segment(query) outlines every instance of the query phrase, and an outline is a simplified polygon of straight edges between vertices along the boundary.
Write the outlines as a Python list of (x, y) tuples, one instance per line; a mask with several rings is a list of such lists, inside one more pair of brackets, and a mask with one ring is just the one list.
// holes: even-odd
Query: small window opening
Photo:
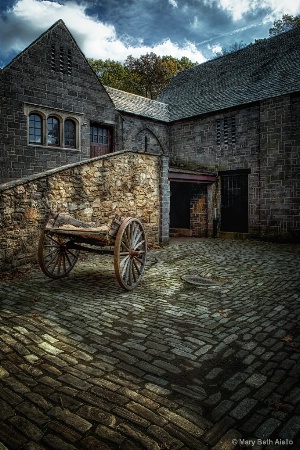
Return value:
[(62, 46), (61, 45), (60, 50), (59, 65), (59, 69), (62, 74), (64, 71), (64, 50)]
[(67, 74), (70, 75), (72, 74), (72, 54), (70, 49), (68, 49), (67, 62)]
[(224, 145), (235, 144), (236, 142), (236, 120), (235, 116), (230, 116), (232, 117), (226, 117), (222, 119), (217, 119), (216, 122), (216, 135), (217, 145), (226, 144)]
[(224, 121), (224, 144), (228, 144), (228, 118), (225, 118)]
[(231, 136), (232, 144), (235, 144), (236, 142), (236, 125), (235, 116), (232, 116), (231, 119)]
[(55, 46), (53, 43), (51, 46), (51, 57), (50, 55), (51, 63), (51, 69), (54, 70), (56, 69), (55, 60)]
[(221, 120), (219, 119), (217, 119), (216, 124), (217, 141), (217, 145), (220, 145), (221, 143)]

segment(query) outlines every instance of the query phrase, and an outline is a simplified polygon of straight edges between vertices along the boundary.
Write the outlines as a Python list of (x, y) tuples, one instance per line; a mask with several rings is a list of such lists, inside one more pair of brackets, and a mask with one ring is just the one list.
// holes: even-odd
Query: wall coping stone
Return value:
[[(0, 185), (0, 193), (13, 188), (17, 186), (32, 182), (32, 181), (49, 176), (67, 170), (71, 168), (77, 167), (91, 163), (93, 163), (98, 160), (103, 160), (111, 158), (115, 156), (128, 153), (132, 153), (140, 155), (142, 153), (132, 150), (122, 150), (111, 153), (93, 158), (85, 159), (81, 161), (69, 164), (55, 168), (42, 172), (35, 174), (30, 175), (20, 179), (14, 180), (1, 184)], [(159, 155), (148, 153), (144, 153), (148, 156), (152, 156), (157, 158)]]

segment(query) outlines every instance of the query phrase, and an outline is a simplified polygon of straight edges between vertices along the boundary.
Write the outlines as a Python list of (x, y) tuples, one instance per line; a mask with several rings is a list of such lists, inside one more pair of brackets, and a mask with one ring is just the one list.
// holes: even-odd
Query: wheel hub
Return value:
[(135, 250), (131, 249), (130, 249), (129, 253), (130, 259), (131, 259), (139, 255), (139, 252)]

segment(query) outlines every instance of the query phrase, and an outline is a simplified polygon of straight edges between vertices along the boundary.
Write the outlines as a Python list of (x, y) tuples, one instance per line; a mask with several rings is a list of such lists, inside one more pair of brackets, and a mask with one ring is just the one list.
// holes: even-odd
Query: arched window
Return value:
[(32, 112), (29, 116), (29, 143), (33, 143), (42, 144), (42, 139), (43, 135), (42, 130), (42, 118), (39, 114), (33, 113)]
[[(28, 121), (28, 144), (32, 146), (55, 147), (59, 147), (71, 150), (80, 150), (81, 145), (80, 144), (81, 138), (80, 129), (80, 125), (82, 118), (77, 114), (72, 115), (68, 112), (61, 111), (61, 112), (52, 111), (42, 107), (38, 110), (30, 105), (24, 105), (24, 111)], [(107, 141), (107, 130), (101, 136), (102, 140)]]
[(59, 121), (56, 117), (52, 116), (49, 116), (47, 120), (47, 143), (48, 145), (59, 146), (59, 138), (60, 134), (59, 125)]
[(75, 148), (76, 146), (76, 126), (74, 121), (70, 119), (66, 119), (64, 123), (64, 146), (66, 147), (70, 147)]

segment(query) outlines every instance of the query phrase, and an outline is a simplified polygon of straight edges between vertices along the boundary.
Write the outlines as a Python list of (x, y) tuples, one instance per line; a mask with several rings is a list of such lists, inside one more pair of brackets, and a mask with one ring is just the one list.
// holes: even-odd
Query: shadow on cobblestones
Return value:
[[(300, 366), (300, 247), (248, 241), (233, 241), (190, 239), (173, 241), (168, 247), (150, 252), (143, 282), (132, 293), (124, 292), (117, 286), (111, 256), (83, 256), (68, 278), (51, 282), (37, 269), (14, 278), (6, 277), (1, 279), (0, 358), (0, 448), (12, 450), (135, 449), (202, 449), (225, 450), (248, 448), (275, 450), (300, 448), (300, 390), (299, 386)], [(215, 286), (193, 286), (185, 282), (182, 276), (195, 273), (202, 277), (219, 281)]]

